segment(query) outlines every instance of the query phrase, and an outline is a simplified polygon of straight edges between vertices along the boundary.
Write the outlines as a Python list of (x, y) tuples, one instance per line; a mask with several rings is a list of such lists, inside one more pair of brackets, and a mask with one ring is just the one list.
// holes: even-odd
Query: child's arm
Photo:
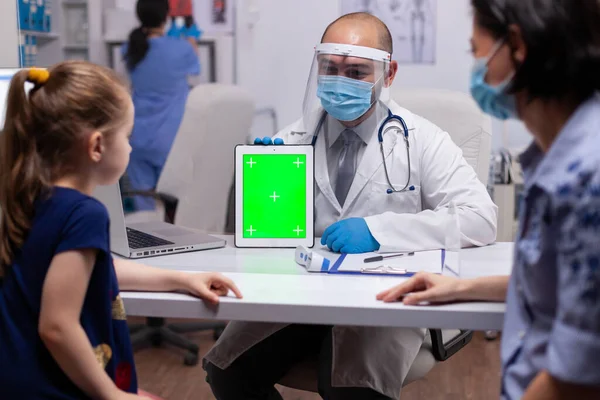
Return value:
[(79, 250), (60, 253), (53, 258), (43, 286), (39, 327), (39, 334), (44, 343), (60, 367), (75, 384), (90, 397), (96, 399), (140, 399), (135, 395), (128, 394), (119, 390), (98, 362), (88, 338), (80, 323), (81, 310), (85, 299), (88, 286), (95, 263), (96, 250)]
[(120, 289), (122, 290), (145, 291), (172, 291), (181, 290), (186, 291), (202, 299), (216, 304), (219, 300), (219, 296), (226, 296), (230, 290), (239, 298), (243, 297), (236, 285), (229, 279), (217, 273), (212, 273), (194, 274), (151, 267), (134, 262), (122, 259), (115, 259), (114, 263)]

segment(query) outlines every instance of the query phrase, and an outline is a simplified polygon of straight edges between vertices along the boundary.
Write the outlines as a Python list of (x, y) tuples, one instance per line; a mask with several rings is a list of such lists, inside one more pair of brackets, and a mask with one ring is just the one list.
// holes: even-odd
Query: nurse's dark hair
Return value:
[(148, 39), (148, 30), (161, 27), (167, 20), (169, 12), (169, 0), (138, 0), (136, 7), (137, 16), (141, 25), (130, 32), (127, 51), (125, 58), (128, 70), (132, 71), (145, 57), (150, 47)]
[(525, 90), (530, 99), (540, 98), (545, 100), (571, 98), (582, 101), (600, 89), (600, 2), (596, 0), (470, 0), (474, 11), (475, 23), (497, 39), (506, 39), (510, 47), (514, 47), (515, 34), (510, 27), (517, 26), (526, 47), (526, 60), (520, 64), (513, 58), (516, 73), (511, 89), (513, 93)]
[(0, 137), (0, 207), (1, 211), (0, 232), (0, 278), (11, 263), (17, 251), (22, 247), (31, 227), (37, 201), (50, 193), (53, 182), (80, 169), (82, 161), (88, 153), (88, 139), (93, 132), (101, 132), (107, 141), (112, 140), (113, 133), (122, 128), (127, 121), (131, 99), (127, 89), (113, 70), (83, 61), (67, 61), (50, 67), (48, 80), (43, 81), (25, 69), (16, 73), (11, 80), (7, 98), (6, 118)]

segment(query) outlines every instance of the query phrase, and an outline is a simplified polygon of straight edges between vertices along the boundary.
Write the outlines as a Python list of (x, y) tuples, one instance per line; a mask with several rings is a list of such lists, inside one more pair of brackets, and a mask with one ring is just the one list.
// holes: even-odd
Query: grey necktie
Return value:
[(354, 131), (347, 129), (342, 132), (341, 137), (343, 141), (343, 148), (340, 154), (338, 164), (338, 175), (335, 190), (335, 194), (339, 203), (343, 206), (355, 176), (358, 150), (360, 145), (360, 139)]

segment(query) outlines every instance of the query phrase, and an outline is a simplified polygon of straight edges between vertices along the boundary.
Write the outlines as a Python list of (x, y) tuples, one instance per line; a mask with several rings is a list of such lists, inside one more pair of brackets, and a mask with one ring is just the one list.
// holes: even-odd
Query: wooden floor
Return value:
[[(449, 360), (436, 366), (425, 379), (414, 383), (404, 389), (402, 399), (415, 400), (468, 400), (493, 399), (499, 397), (500, 362), (499, 357), (499, 339), (492, 341), (486, 341), (482, 333), (477, 333), (469, 345)], [(183, 365), (182, 353), (172, 348), (151, 348), (138, 351), (135, 356), (140, 387), (149, 392), (162, 397), (166, 400), (204, 400), (215, 399), (205, 381), (205, 374), (200, 366), (188, 367)], [(318, 395), (279, 387), (284, 399), (293, 400), (314, 400), (321, 399)], [(200, 346), (201, 355), (206, 353), (213, 344), (212, 333), (198, 333), (187, 336)]]

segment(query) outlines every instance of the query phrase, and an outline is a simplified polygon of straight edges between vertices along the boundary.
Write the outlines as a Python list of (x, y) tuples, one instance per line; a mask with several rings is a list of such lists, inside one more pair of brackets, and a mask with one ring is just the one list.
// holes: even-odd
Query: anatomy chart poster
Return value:
[(215, 32), (230, 33), (234, 30), (233, 12), (234, 2), (233, 0), (193, 0), (193, 15), (199, 26), (203, 31), (211, 33)]
[(389, 28), (393, 37), (394, 53), (393, 58), (401, 64), (436, 64), (436, 36), (437, 0), (342, 0), (342, 13), (367, 12), (380, 18)]

